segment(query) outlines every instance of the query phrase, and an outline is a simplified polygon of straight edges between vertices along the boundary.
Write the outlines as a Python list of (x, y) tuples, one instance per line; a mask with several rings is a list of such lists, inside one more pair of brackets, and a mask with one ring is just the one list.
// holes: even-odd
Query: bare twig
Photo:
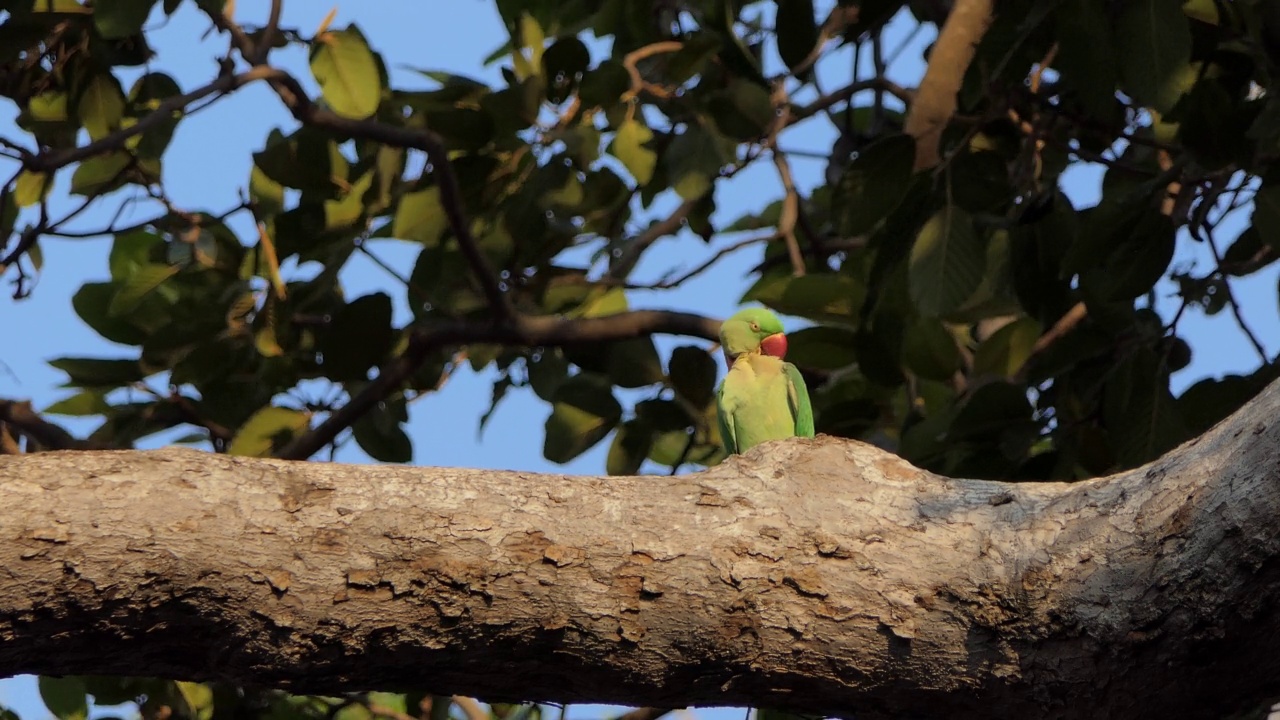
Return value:
[(701, 198), (685, 200), (666, 218), (653, 224), (630, 242), (623, 251), (621, 256), (612, 264), (605, 277), (609, 281), (623, 280), (632, 271), (645, 251), (656, 241), (679, 231), (688, 215), (696, 208)]
[(777, 228), (779, 233), (785, 240), (794, 276), (799, 277), (805, 274), (806, 267), (796, 236), (795, 231), (800, 212), (800, 198), (786, 156), (777, 147), (778, 133), (787, 126), (789, 118), (789, 102), (784, 80), (778, 80), (774, 86), (771, 100), (777, 114), (775, 121), (770, 129), (766, 144), (770, 148), (773, 161), (784, 189), (784, 195)]
[(827, 95), (820, 97), (816, 100), (804, 106), (792, 108), (789, 124), (795, 124), (842, 102), (846, 102), (859, 92), (879, 90), (889, 93), (908, 105), (912, 103), (915, 93), (884, 78), (873, 78), (867, 80), (855, 82)]
[(643, 78), (638, 68), (637, 63), (642, 60), (658, 54), (676, 52), (683, 48), (683, 42), (672, 40), (666, 40), (653, 43), (634, 50), (624, 56), (622, 63), (631, 78), (631, 88), (620, 97), (623, 102), (628, 102), (642, 92), (647, 92), (659, 98), (668, 98), (672, 93), (665, 88), (646, 82)]
[(623, 287), (627, 289), (646, 290), (659, 290), (675, 288), (711, 268), (723, 257), (746, 247), (757, 244), (766, 243), (779, 239), (780, 235), (776, 231), (765, 235), (748, 238), (722, 248), (696, 267), (674, 278), (648, 284), (637, 284), (625, 283)]
[(272, 0), (269, 16), (267, 23), (262, 29), (261, 34), (250, 58), (247, 58), (249, 63), (256, 66), (264, 64), (272, 48), (274, 37), (278, 31), (282, 8), (283, 0)]

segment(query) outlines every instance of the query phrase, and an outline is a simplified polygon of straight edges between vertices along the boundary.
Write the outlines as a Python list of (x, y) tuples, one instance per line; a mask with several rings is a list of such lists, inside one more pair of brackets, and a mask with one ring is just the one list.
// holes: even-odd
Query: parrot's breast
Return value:
[(733, 430), (739, 454), (762, 442), (795, 436), (795, 418), (792, 412), (788, 395), (788, 383), (781, 359), (754, 353), (739, 355), (724, 380), (721, 409)]

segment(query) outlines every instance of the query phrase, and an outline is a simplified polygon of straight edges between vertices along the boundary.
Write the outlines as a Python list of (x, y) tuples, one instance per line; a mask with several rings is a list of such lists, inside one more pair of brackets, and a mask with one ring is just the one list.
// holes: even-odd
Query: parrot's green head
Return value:
[(723, 323), (720, 330), (720, 341), (728, 364), (732, 365), (734, 359), (740, 354), (756, 352), (780, 358), (785, 356), (787, 349), (787, 342), (782, 323), (775, 314), (765, 308), (752, 308), (739, 311)]

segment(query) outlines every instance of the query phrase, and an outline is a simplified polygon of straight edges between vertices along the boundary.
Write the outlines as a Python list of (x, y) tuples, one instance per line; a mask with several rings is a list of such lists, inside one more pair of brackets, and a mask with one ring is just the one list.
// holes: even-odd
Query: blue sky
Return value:
[[(41, 408), (70, 393), (58, 387), (64, 376), (45, 362), (62, 355), (125, 356), (130, 351), (98, 337), (75, 316), (69, 300), (82, 282), (106, 279), (109, 239), (43, 240), (45, 268), (33, 297), (19, 302), (0, 295), (0, 310), (11, 342), (0, 347), (0, 397), (30, 399)], [(476, 423), (489, 404), (492, 376), (465, 370), (455, 374), (440, 392), (415, 402), (408, 431), (415, 444), (414, 464), (590, 474), (603, 472), (607, 441), (565, 466), (554, 465), (541, 458), (542, 426), (550, 408), (528, 391), (511, 391), (481, 438)], [(482, 60), (507, 39), (492, 0), (380, 0), (339, 6), (334, 27), (356, 22), (374, 47), (385, 55), (395, 86), (429, 88), (431, 83), (404, 67), (447, 70), (501, 83), (499, 64), (482, 68)], [(179, 207), (219, 212), (235, 205), (247, 182), (252, 156), (273, 127), (290, 130), (295, 124), (266, 85), (250, 86), (183, 121), (164, 160), (164, 183)], [(168, 22), (157, 9), (148, 26), (157, 29), (150, 37), (158, 53), (156, 68), (172, 74), (185, 90), (205, 83), (217, 72), (217, 59), (225, 53), (226, 39), (213, 33), (202, 40), (208, 24), (188, 1)], [(746, 273), (759, 259), (758, 247), (730, 256), (691, 285), (675, 290), (631, 294), (632, 307), (683, 309), (721, 317), (730, 314), (749, 283)], [(1174, 376), (1175, 391), (1207, 375), (1251, 371), (1258, 358), (1226, 311), (1211, 319), (1192, 309), (1181, 325), (1196, 351), (1191, 366)], [(771, 163), (762, 162), (721, 186), (715, 221), (728, 222), (779, 197), (781, 188)], [(1273, 268), (1234, 284), (1246, 308), (1246, 319), (1272, 355), (1280, 349), (1280, 326), (1276, 306), (1277, 269)], [(658, 242), (638, 268), (637, 279), (655, 279), (674, 268), (690, 268), (737, 238), (717, 237), (710, 245), (687, 233)], [(403, 294), (394, 281), (358, 255), (343, 277), (350, 298), (383, 288), (394, 297)], [(1078, 208), (1096, 202), (1102, 168), (1082, 165), (1064, 175), (1063, 186)], [(782, 148), (827, 153), (834, 136), (820, 119), (784, 133)], [(915, 86), (922, 71), (921, 51), (933, 39), (931, 30), (914, 36), (889, 72), (902, 85)], [(286, 1), (283, 24), (312, 33), (330, 9), (329, 3)], [(42, 720), (45, 716), (32, 701), (30, 680), (0, 681), (0, 702), (21, 709), (25, 720)], [(852, 51), (846, 48), (818, 68), (823, 87), (830, 89), (847, 82)], [(294, 72), (316, 94), (302, 47), (275, 51), (271, 61)], [(386, 262), (408, 274), (417, 248), (386, 240), (374, 248)], [(794, 154), (791, 163), (802, 191), (820, 183), (824, 162)], [(75, 227), (88, 228), (105, 225), (120, 202), (116, 197), (86, 213)], [(1212, 267), (1209, 253), (1182, 239), (1177, 262)], [(0, 101), (0, 136), (20, 139), (13, 103)], [(267, 3), (240, 2), (236, 19), (252, 23), (263, 21)], [(886, 33), (886, 47), (902, 44), (913, 24), (900, 16)], [(65, 202), (70, 172), (62, 172), (52, 196), (55, 213), (75, 207)], [(122, 223), (155, 215), (155, 207), (139, 201), (121, 219)], [(1221, 228), (1220, 239), (1232, 239), (1248, 216), (1244, 212)], [(367, 462), (352, 442), (337, 455), (342, 462)], [(241, 215), (232, 226), (244, 239), (253, 238), (252, 227)], [(80, 433), (96, 423), (55, 418)], [(654, 206), (654, 219), (675, 207), (669, 197)], [(694, 340), (661, 338), (662, 351)], [(571, 717), (599, 717), (600, 711), (579, 708)], [(14, 164), (0, 158), (0, 176), (9, 177)], [(810, 90), (794, 95), (801, 102), (814, 97)], [(408, 319), (407, 309), (398, 307), (398, 323)], [(1165, 302), (1166, 316), (1178, 306)], [(122, 76), (126, 88), (136, 75)]]

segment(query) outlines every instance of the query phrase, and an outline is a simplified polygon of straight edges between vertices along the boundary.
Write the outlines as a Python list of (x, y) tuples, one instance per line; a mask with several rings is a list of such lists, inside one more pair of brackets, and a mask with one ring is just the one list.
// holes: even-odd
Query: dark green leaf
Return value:
[(986, 245), (975, 230), (969, 214), (956, 206), (947, 206), (931, 217), (921, 229), (912, 246), (909, 264), (909, 285), (911, 298), (920, 313), (932, 317), (943, 315), (959, 308), (976, 290), (983, 279), (986, 262)]
[(71, 188), (72, 194), (87, 196), (99, 195), (119, 187), (125, 179), (126, 171), (134, 161), (127, 152), (116, 151), (105, 154), (93, 156), (81, 162), (72, 175)]
[(623, 93), (630, 89), (630, 78), (626, 69), (619, 61), (607, 60), (595, 68), (585, 73), (578, 90), (580, 100), (585, 107), (609, 107), (615, 105)]
[(552, 413), (545, 423), (544, 457), (550, 461), (562, 464), (570, 461), (596, 444), (612, 430), (621, 418), (622, 408), (612, 394), (612, 385), (607, 381), (591, 374), (580, 374), (570, 378), (560, 385), (556, 392)]
[(874, 142), (861, 151), (845, 171), (839, 186), (841, 232), (848, 235), (859, 235), (870, 231), (897, 207), (910, 186), (915, 154), (915, 141), (908, 135), (893, 135)]
[[(124, 114), (125, 98), (118, 80), (110, 72), (101, 72), (92, 77), (76, 99), (75, 110), (77, 117), (88, 133), (91, 140), (98, 140), (119, 128)], [(117, 0), (117, 2), (126, 2), (129, 0)]]
[(788, 334), (787, 360), (802, 368), (831, 371), (846, 367), (857, 362), (856, 341), (856, 332), (836, 326), (817, 326), (799, 330)]
[(671, 383), (677, 393), (698, 408), (706, 407), (714, 397), (718, 369), (716, 360), (704, 349), (694, 346), (681, 346), (674, 349), (668, 364)]
[(110, 387), (118, 387), (143, 380), (146, 375), (138, 360), (64, 357), (48, 361), (50, 365), (67, 373), (71, 385), (95, 388)]
[[(362, 449), (372, 458), (380, 462), (395, 463), (406, 463), (412, 461), (412, 442), (395, 416), (388, 408), (388, 403), (384, 402), (362, 415), (352, 426), (353, 437)], [(403, 413), (403, 401), (398, 401), (399, 409)]]
[(559, 38), (542, 54), (542, 70), (547, 82), (547, 97), (550, 102), (558, 104), (564, 101), (573, 91), (581, 74), (586, 72), (590, 64), (590, 53), (585, 44), (576, 37)]
[(1280, 252), (1280, 184), (1268, 178), (1263, 183), (1253, 197), (1254, 205), (1252, 215), (1252, 226), (1257, 232), (1262, 243), (1270, 246), (1273, 251)]
[(651, 448), (653, 434), (650, 427), (638, 420), (630, 420), (619, 425), (615, 434), (606, 459), (606, 472), (610, 475), (633, 475), (638, 473)]
[(1233, 374), (1218, 378), (1205, 378), (1190, 386), (1176, 400), (1177, 407), (1190, 435), (1200, 435), (1239, 409), (1256, 395), (1260, 388), (1258, 383), (1252, 379)]
[(1124, 90), (1141, 104), (1149, 106), (1162, 113), (1169, 111), (1177, 101), (1180, 94), (1180, 74), (1185, 72), (1191, 59), (1191, 35), (1187, 19), (1181, 9), (1181, 0), (1133, 0), (1120, 6), (1116, 24), (1118, 65)]
[(813, 273), (798, 277), (787, 275), (779, 277), (765, 276), (744, 295), (742, 302), (757, 301), (783, 314), (800, 316), (816, 320), (831, 320), (849, 322), (862, 304), (867, 290), (863, 284), (847, 275), (830, 273)]
[(88, 706), (87, 691), (83, 681), (76, 677), (62, 677), (40, 676), (38, 680), (38, 686), (41, 698), (47, 708), (59, 720), (85, 720), (88, 715)]
[(1123, 468), (1133, 467), (1154, 459), (1187, 438), (1187, 432), (1181, 421), (1175, 401), (1169, 392), (1167, 368), (1162, 366), (1161, 358), (1149, 347), (1137, 347), (1116, 364), (1104, 387), (1103, 418), (1117, 460)]
[(727, 87), (712, 93), (708, 100), (708, 107), (717, 127), (723, 134), (740, 142), (747, 142), (761, 137), (769, 128), (774, 119), (774, 109), (768, 92), (758, 84), (736, 77)]
[(323, 357), (321, 367), (325, 376), (332, 380), (339, 381), (367, 379), (369, 369), (383, 360), (390, 348), (394, 335), (391, 298), (385, 293), (379, 292), (357, 298), (334, 313), (329, 326), (318, 339), (317, 350)]
[(779, 54), (787, 67), (793, 71), (806, 60), (818, 42), (819, 34), (812, 0), (776, 0), (776, 34)]
[(922, 319), (907, 327), (903, 337), (902, 360), (907, 367), (920, 377), (943, 381), (950, 380), (959, 368), (961, 359), (956, 340), (940, 321), (929, 319)]
[(996, 152), (986, 151), (960, 152), (948, 166), (948, 182), (952, 201), (965, 210), (976, 213), (1000, 213), (1013, 199), (1014, 192), (1010, 183), (1005, 159)]

